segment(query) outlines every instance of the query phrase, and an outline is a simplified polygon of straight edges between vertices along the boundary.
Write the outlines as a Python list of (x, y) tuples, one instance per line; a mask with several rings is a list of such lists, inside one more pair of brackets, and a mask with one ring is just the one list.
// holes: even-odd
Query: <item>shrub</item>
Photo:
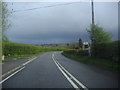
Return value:
[(120, 41), (115, 41), (113, 42), (106, 43), (96, 44), (98, 45), (94, 46), (94, 50), (93, 53), (95, 57), (103, 58), (106, 59), (110, 60), (119, 61), (118, 54), (119, 49), (118, 51), (119, 48), (118, 47), (120, 47), (119, 45), (120, 43)]
[(65, 51), (63, 52), (67, 53), (75, 55), (84, 56), (89, 56), (89, 55), (88, 51), (84, 50), (83, 50), (77, 49), (79, 50), (72, 50)]

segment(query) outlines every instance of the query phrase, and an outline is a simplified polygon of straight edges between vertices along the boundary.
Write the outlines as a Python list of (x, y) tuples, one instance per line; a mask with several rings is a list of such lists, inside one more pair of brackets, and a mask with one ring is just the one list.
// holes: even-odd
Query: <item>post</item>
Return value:
[(4, 54), (2, 57), (2, 60), (4, 60)]
[(95, 24), (94, 19), (94, 5), (93, 0), (91, 1), (92, 11), (92, 24)]

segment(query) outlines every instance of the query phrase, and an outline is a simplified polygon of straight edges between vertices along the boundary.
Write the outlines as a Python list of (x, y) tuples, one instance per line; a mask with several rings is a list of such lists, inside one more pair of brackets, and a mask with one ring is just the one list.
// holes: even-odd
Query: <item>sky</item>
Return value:
[[(12, 5), (11, 1), (8, 5), (10, 10), (17, 11), (13, 13), (12, 13), (10, 17), (9, 18), (12, 26), (6, 33), (10, 40), (14, 42), (20, 43), (35, 44), (41, 44), (60, 43), (68, 43), (78, 41), (80, 37), (83, 41), (85, 41), (90, 42), (89, 35), (86, 30), (90, 28), (92, 14), (91, 16), (91, 3), (89, 2), (77, 2), (69, 4), (65, 4), (69, 2), (35, 2), (14, 2)], [(95, 19), (95, 23), (102, 27), (103, 27), (106, 32), (111, 32), (113, 35), (112, 40), (117, 40), (118, 38), (118, 6), (117, 2), (96, 2), (94, 3)], [(46, 6), (50, 6), (52, 5), (57, 5), (59, 6), (43, 8)], [(39, 7), (39, 9), (27, 10), (26, 9), (36, 8)], [(61, 5), (64, 4), (66, 5)]]

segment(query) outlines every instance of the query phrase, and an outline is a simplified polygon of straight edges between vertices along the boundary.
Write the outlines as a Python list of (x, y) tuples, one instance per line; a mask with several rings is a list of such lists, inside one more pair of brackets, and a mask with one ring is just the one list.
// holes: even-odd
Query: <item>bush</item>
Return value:
[(89, 55), (88, 51), (84, 50), (78, 50), (80, 49), (76, 50), (72, 50), (65, 51), (63, 52), (67, 53), (75, 55), (84, 56), (89, 56)]
[(119, 50), (118, 46), (119, 48), (120, 46), (119, 47), (120, 41), (113, 41), (115, 42), (104, 43), (98, 44), (95, 46), (93, 46), (95, 47), (91, 49), (94, 49), (92, 53), (93, 53), (95, 58), (96, 57), (107, 59), (110, 60), (119, 61), (119, 60), (118, 56), (119, 58), (118, 54), (119, 56), (118, 51), (119, 51), (118, 48)]

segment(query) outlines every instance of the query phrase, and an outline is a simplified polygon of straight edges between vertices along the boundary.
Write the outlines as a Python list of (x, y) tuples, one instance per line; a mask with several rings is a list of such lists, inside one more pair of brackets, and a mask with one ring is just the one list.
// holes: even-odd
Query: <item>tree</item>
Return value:
[(78, 42), (73, 41), (69, 43), (69, 48), (74, 49), (78, 49), (79, 47)]
[(87, 30), (87, 32), (88, 32), (92, 43), (91, 52), (92, 56), (96, 56), (95, 55), (96, 46), (101, 43), (103, 43), (110, 42), (112, 37), (112, 34), (108, 32), (105, 32), (103, 28), (98, 26), (99, 25), (92, 24), (91, 25), (90, 29)]
[(69, 47), (69, 43), (67, 43), (67, 47)]
[(2, 27), (2, 41), (9, 41), (6, 35), (5, 34), (6, 30), (12, 25), (9, 23), (8, 17), (9, 17), (11, 13), (8, 8), (7, 5), (7, 3), (3, 2), (0, 1), (0, 5), (1, 17), (1, 21), (2, 23), (0, 27)]
[(79, 48), (81, 48), (82, 50), (83, 44), (82, 39), (80, 37), (79, 40)]
[(92, 44), (97, 44), (105, 42), (110, 42), (112, 37), (112, 34), (108, 32), (105, 32), (103, 28), (98, 26), (99, 25), (91, 24), (91, 26), (89, 30), (86, 31), (89, 33), (90, 38), (92, 42)]

